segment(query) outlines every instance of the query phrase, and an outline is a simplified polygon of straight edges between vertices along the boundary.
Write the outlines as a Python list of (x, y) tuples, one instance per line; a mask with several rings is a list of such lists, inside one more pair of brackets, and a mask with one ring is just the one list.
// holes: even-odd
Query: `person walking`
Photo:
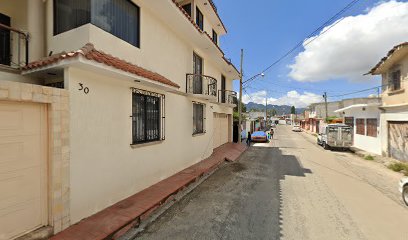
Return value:
[(248, 147), (249, 145), (250, 147), (251, 139), (252, 141), (251, 137), (251, 133), (249, 131), (248, 133), (246, 142)]
[(270, 134), (271, 139), (273, 139), (274, 131), (271, 127)]

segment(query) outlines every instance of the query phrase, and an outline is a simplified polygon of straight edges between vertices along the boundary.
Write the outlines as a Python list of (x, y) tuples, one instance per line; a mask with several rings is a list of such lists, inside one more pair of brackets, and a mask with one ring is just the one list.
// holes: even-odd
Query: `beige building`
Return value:
[(382, 76), (382, 106), (379, 107), (381, 111), (382, 153), (383, 155), (392, 157), (399, 160), (408, 161), (408, 78), (408, 42), (405, 42), (394, 47), (369, 73), (370, 74)]
[(212, 1), (204, 0), (167, 0), (157, 1), (127, 0), (83, 0), (2, 0), (0, 4), (0, 37), (0, 71), (0, 188), (2, 197), (0, 203), (0, 239), (12, 239), (46, 226), (49, 231), (55, 233), (204, 159), (212, 154), (213, 149), (232, 140), (232, 114), (236, 93), (232, 91), (232, 81), (239, 78), (238, 70), (225, 58), (219, 44), (219, 38), (227, 32)]

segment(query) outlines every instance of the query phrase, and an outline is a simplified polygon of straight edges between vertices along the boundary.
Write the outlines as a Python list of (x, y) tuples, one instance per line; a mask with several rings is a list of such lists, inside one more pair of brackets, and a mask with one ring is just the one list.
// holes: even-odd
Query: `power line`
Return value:
[[(374, 87), (360, 90), (356, 91), (343, 94), (342, 94), (331, 96), (328, 97), (334, 98), (346, 96), (355, 94), (368, 91), (381, 88), (390, 86), (390, 85), (394, 83), (387, 83), (385, 84)], [(402, 81), (400, 82), (408, 81), (408, 79), (404, 79), (399, 81)]]
[[(275, 61), (261, 72), (263, 73), (267, 71), (280, 62), (301, 46), (306, 46), (310, 44), (312, 42), (317, 39), (328, 31), (343, 20), (344, 20), (344, 18), (340, 19), (332, 25), (327, 29), (317, 36), (311, 39), (310, 38), (314, 36), (317, 33), (326, 27), (326, 25), (330, 23), (335, 19), (340, 16), (345, 12), (355, 5), (359, 0), (353, 0), (347, 5), (328, 20), (324, 22), (324, 23), (311, 33), (309, 34), (307, 38), (310, 39), (306, 44), (303, 40), (299, 42), (291, 49), (286, 53)], [(258, 74), (254, 76), (243, 82), (246, 84), (258, 78), (260, 74)]]
[(338, 95), (330, 96), (328, 97), (332, 98), (337, 98), (341, 97), (355, 94), (364, 92), (369, 91), (376, 89), (381, 88), (388, 85), (389, 84), (384, 84), (386, 85), (382, 85), (366, 89), (360, 90), (353, 92)]

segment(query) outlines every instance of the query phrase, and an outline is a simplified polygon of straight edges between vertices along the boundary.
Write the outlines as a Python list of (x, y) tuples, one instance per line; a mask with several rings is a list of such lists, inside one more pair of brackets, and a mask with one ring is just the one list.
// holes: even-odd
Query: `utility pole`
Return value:
[(239, 133), (238, 136), (238, 143), (241, 143), (242, 139), (241, 140), (242, 127), (241, 129), (242, 123), (242, 104), (242, 100), (243, 76), (243, 61), (244, 51), (245, 50), (241, 49), (241, 53), (240, 70), (240, 84), (239, 95), (238, 112), (239, 117), (238, 126)]
[(266, 127), (268, 122), (267, 115), (267, 95), (266, 97), (265, 101), (266, 99), (265, 112), (265, 127)]
[(325, 118), (326, 116), (325, 121), (327, 124), (328, 120), (328, 109), (327, 96), (327, 92), (324, 92), (323, 99), (324, 97), (325, 103)]

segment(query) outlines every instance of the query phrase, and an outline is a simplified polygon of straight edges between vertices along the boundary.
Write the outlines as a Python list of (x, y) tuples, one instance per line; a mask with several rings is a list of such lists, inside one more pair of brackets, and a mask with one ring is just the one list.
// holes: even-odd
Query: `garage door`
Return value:
[(213, 137), (213, 147), (216, 148), (228, 142), (229, 138), (229, 136), (228, 115), (226, 114), (214, 113), (213, 126), (214, 130)]
[(46, 204), (46, 137), (46, 117), (45, 106), (38, 104), (19, 103), (9, 102), (0, 102), (0, 239), (9, 239), (17, 237), (42, 226), (46, 224), (47, 217)]
[(408, 122), (389, 122), (389, 147), (389, 153), (391, 157), (399, 160), (408, 161)]

